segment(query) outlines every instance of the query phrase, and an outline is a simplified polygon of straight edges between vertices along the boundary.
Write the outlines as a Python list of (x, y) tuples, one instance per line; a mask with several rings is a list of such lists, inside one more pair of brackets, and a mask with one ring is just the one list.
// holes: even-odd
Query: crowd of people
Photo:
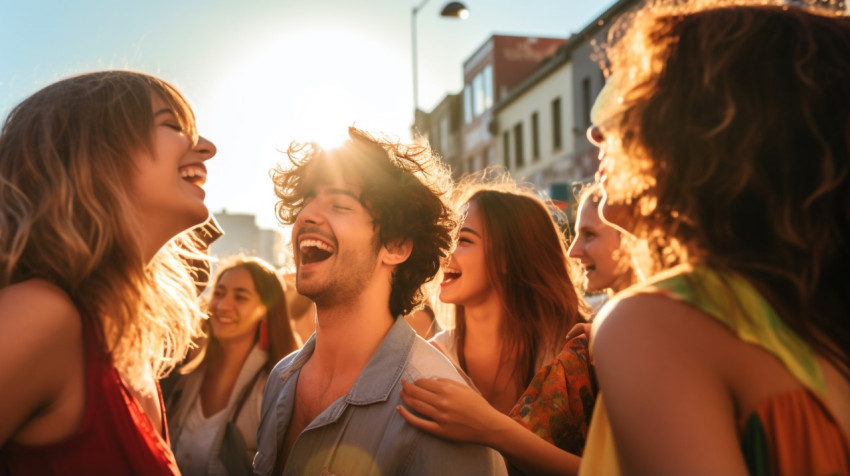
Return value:
[(4, 474), (642, 474), (850, 474), (850, 114), (850, 18), (820, 5), (653, 1), (622, 17), (604, 51), (608, 80), (593, 109), (588, 137), (600, 150), (599, 172), (579, 193), (572, 241), (558, 209), (527, 187), (492, 171), (454, 182), (445, 164), (421, 141), (410, 145), (350, 127), (346, 143), (332, 150), (312, 143), (293, 143), (272, 175), (278, 221), (292, 227), (293, 270), (280, 271), (257, 257), (235, 256), (210, 264), (205, 162), (217, 154), (214, 144), (197, 133), (192, 110), (180, 92), (163, 80), (135, 71), (101, 71), (63, 79), (38, 91), (9, 112), (0, 137), (0, 472)]

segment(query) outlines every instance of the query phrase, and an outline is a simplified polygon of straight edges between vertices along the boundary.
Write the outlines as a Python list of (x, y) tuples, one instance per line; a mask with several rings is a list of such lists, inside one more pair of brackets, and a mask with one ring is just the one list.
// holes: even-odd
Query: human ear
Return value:
[(413, 245), (411, 240), (398, 240), (390, 242), (383, 245), (383, 263), (389, 265), (397, 265), (406, 261), (412, 252)]

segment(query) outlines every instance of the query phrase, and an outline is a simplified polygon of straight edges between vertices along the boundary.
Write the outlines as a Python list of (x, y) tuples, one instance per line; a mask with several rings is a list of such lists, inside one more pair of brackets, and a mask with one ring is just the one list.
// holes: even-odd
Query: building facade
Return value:
[(288, 264), (289, 254), (286, 249), (286, 242), (282, 232), (275, 230), (262, 229), (257, 226), (254, 214), (231, 213), (224, 210), (213, 214), (224, 234), (210, 245), (210, 253), (213, 257), (218, 259), (237, 254), (245, 254), (259, 257), (279, 268)]
[(500, 138), (497, 142), (497, 150), (502, 163), (516, 179), (530, 182), (553, 199), (562, 203), (574, 203), (573, 187), (578, 183), (590, 181), (598, 166), (598, 149), (587, 140), (586, 131), (590, 125), (590, 110), (605, 81), (598, 49), (606, 40), (610, 26), (620, 15), (639, 2), (635, 0), (619, 0), (580, 32), (571, 36), (554, 54), (523, 79), (509, 94), (494, 106), (491, 119)]
[(451, 168), (452, 174), (456, 180), (463, 172), (462, 153), (463, 155), (461, 128), (463, 114), (461, 94), (449, 94), (429, 113), (417, 109), (413, 133), (413, 138), (422, 137), (428, 141), (433, 151), (440, 155), (445, 163)]
[(552, 56), (565, 39), (553, 38), (536, 38), (519, 36), (493, 35), (463, 64), (464, 84), (463, 98), (462, 155), (462, 165), (464, 173), (478, 170), (499, 163), (495, 148), (499, 136), (495, 133), (499, 126), (493, 122), (492, 112), (493, 106), (508, 96), (513, 88), (532, 72), (545, 58)]

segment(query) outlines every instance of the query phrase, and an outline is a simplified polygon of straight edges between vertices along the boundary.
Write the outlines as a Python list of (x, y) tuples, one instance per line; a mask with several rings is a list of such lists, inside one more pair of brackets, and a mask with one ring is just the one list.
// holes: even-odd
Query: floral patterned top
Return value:
[(596, 387), (590, 364), (587, 336), (581, 335), (570, 339), (563, 349), (554, 360), (540, 369), (509, 414), (515, 420), (542, 438), (564, 450), (577, 455), (582, 455), (596, 396)]

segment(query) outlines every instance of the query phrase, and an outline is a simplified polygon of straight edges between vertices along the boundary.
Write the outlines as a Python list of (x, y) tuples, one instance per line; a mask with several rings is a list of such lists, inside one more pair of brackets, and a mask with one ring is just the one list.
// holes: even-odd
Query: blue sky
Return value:
[[(196, 113), (200, 132), (218, 145), (218, 154), (208, 165), (207, 202), (211, 210), (255, 213), (260, 226), (275, 227), (272, 186), (267, 171), (283, 158), (278, 151), (293, 140), (339, 141), (348, 125), (389, 133), (407, 140), (412, 108), (410, 21), (412, 7), (420, 2), (404, 0), (160, 0), (134, 1), (112, 0), (0, 0), (0, 114), (3, 118), (14, 105), (43, 86), (68, 75), (109, 68), (129, 68), (157, 75), (176, 85), (187, 96)], [(492, 34), (564, 37), (577, 32), (612, 4), (615, 0), (463, 0), (471, 15), (466, 21), (438, 17), (445, 1), (429, 0), (417, 17), (420, 104), (425, 110), (462, 88), (462, 63)]]

